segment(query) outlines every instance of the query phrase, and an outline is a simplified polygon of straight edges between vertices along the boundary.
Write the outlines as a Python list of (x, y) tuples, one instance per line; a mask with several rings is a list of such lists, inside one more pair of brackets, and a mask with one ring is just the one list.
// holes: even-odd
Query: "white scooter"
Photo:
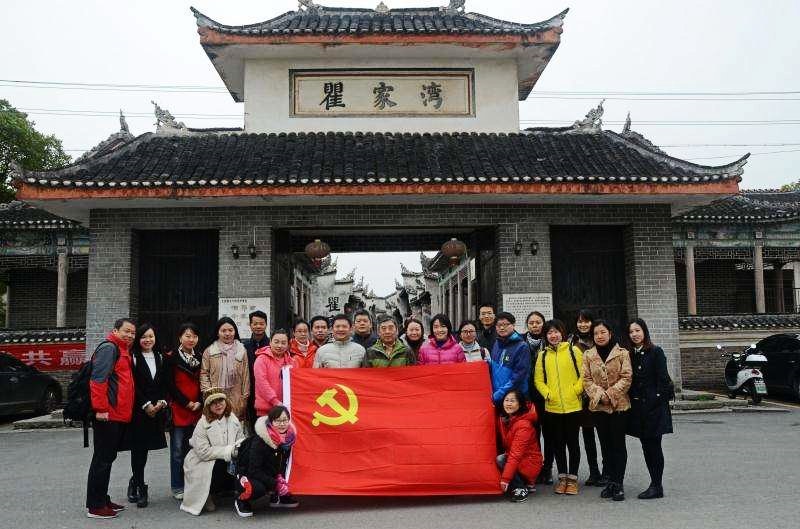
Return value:
[(721, 357), (730, 358), (725, 367), (725, 382), (728, 389), (730, 398), (735, 398), (740, 393), (750, 396), (753, 404), (758, 404), (767, 391), (762, 372), (767, 363), (767, 358), (758, 352), (753, 344), (740, 353), (729, 353), (719, 343), (716, 348), (722, 352)]

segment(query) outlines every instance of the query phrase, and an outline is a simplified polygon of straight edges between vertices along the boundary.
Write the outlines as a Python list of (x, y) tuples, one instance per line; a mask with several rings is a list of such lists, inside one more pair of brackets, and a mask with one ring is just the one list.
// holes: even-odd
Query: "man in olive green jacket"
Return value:
[(397, 367), (413, 365), (417, 362), (412, 350), (407, 347), (402, 341), (398, 339), (398, 329), (395, 320), (390, 316), (381, 316), (378, 320), (378, 332), (379, 338), (371, 347), (367, 349), (364, 359), (364, 367)]

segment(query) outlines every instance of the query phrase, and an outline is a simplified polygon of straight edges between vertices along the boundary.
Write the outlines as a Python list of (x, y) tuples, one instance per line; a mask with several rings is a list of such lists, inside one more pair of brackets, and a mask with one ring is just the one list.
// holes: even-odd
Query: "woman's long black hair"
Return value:
[(161, 347), (155, 327), (150, 323), (143, 323), (137, 327), (133, 344), (132, 343), (131, 353), (136, 354), (141, 353), (140, 339), (148, 330), (152, 330), (155, 336), (155, 340), (152, 351), (160, 353), (162, 352)]

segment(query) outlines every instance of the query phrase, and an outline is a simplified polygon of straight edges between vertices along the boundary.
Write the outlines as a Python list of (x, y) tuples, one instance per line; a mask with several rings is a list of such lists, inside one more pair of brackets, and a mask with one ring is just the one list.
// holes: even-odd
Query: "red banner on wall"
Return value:
[(86, 348), (85, 343), (79, 342), (77, 343), (48, 343), (0, 344), (0, 353), (6, 353), (41, 371), (59, 371), (78, 370), (86, 359)]
[(500, 477), (496, 467), (495, 418), (491, 398), (491, 387), (486, 362), (448, 365), (374, 369), (290, 369), (284, 397), (291, 410), (297, 433), (289, 481), (293, 493), (313, 495), (443, 495), (498, 494)]

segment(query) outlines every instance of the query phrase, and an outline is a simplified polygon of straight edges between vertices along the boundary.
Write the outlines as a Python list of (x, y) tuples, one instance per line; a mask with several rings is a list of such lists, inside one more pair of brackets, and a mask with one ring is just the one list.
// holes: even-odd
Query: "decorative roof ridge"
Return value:
[(749, 152), (733, 162), (719, 166), (711, 166), (701, 165), (674, 157), (665, 153), (659, 149), (655, 151), (642, 145), (638, 142), (611, 130), (601, 131), (614, 141), (618, 141), (627, 145), (641, 154), (651, 157), (673, 168), (688, 170), (710, 175), (723, 175), (727, 178), (734, 177), (740, 177), (743, 173), (743, 169), (747, 162), (751, 154)]
[(29, 183), (34, 183), (39, 179), (35, 177), (46, 175), (51, 176), (55, 175), (62, 176), (69, 175), (83, 169), (88, 169), (106, 160), (121, 156), (157, 134), (146, 132), (134, 138), (127, 143), (113, 150), (82, 160), (78, 159), (70, 164), (60, 168), (48, 171), (36, 171), (26, 170), (20, 167), (16, 171), (12, 168), (11, 174), (12, 180), (25, 181)]
[[(736, 194), (721, 198), (713, 201), (708, 205), (695, 208), (686, 213), (674, 218), (677, 222), (686, 223), (709, 222), (716, 221), (779, 222), (800, 218), (800, 199), (796, 202), (772, 202), (764, 200), (759, 200), (741, 192)], [(718, 213), (702, 213), (705, 208), (726, 203), (727, 202), (737, 202), (745, 206), (760, 208), (769, 212), (757, 212), (753, 211)]]
[(483, 14), (471, 12), (462, 15), (469, 19), (487, 23), (508, 26), (510, 30), (516, 28), (533, 30), (545, 28), (558, 28), (562, 27), (565, 18), (569, 11), (569, 8), (566, 9), (546, 20), (532, 23), (518, 23), (492, 17)]
[(772, 194), (779, 195), (796, 194), (800, 195), (800, 190), (790, 189), (785, 190), (780, 188), (767, 188), (765, 189), (742, 189), (741, 192), (742, 195), (755, 194)]
[(502, 27), (504, 29), (522, 31), (538, 31), (543, 29), (560, 28), (570, 8), (568, 8), (546, 20), (530, 23), (519, 23), (496, 18), (479, 13), (452, 10), (447, 7), (421, 7), (391, 8), (386, 11), (367, 8), (341, 7), (332, 7), (317, 5), (312, 3), (312, 7), (302, 10), (288, 11), (275, 17), (259, 22), (241, 25), (230, 25), (221, 23), (204, 14), (194, 7), (189, 7), (195, 18), (197, 26), (222, 31), (241, 31), (260, 28), (264, 26), (279, 24), (298, 16), (307, 16), (311, 17), (323, 15), (336, 16), (355, 16), (390, 17), (394, 15), (429, 16), (455, 16)]
[(84, 153), (75, 160), (76, 164), (102, 154), (106, 154), (115, 150), (121, 145), (115, 145), (120, 142), (123, 145), (128, 142), (133, 140), (135, 137), (130, 131), (123, 113), (120, 109), (120, 130), (110, 135), (107, 139), (103, 140), (89, 150)]

